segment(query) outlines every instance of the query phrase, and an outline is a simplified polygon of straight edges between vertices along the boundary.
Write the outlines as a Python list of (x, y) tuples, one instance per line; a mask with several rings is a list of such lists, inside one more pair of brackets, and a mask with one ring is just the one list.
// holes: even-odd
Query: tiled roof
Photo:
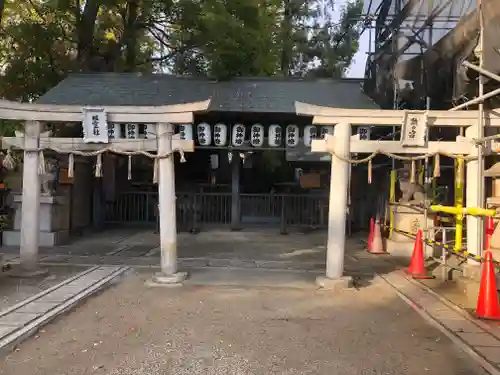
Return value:
[(212, 99), (209, 111), (230, 112), (278, 113), (295, 113), (294, 102), (299, 101), (324, 106), (346, 108), (378, 108), (375, 103), (361, 91), (361, 79), (344, 79), (340, 80), (328, 79), (272, 78), (239, 78), (228, 81), (216, 81), (200, 78), (182, 77), (160, 74), (143, 75), (132, 73), (94, 73), (92, 74), (77, 74), (71, 75), (40, 98), (36, 103), (47, 104), (103, 106), (110, 105), (164, 105), (185, 103)]

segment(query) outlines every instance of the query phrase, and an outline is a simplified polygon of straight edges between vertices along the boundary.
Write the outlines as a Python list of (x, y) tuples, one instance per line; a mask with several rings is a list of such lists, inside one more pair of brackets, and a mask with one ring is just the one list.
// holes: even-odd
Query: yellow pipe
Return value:
[[(392, 170), (390, 174), (390, 192), (389, 199), (390, 203), (394, 203), (396, 199), (396, 186), (397, 174), (396, 170)], [(394, 215), (393, 206), (389, 206), (389, 211), (390, 209), (389, 216), (390, 214), (389, 227), (389, 238), (392, 238), (392, 234), (394, 229)]]
[(479, 216), (483, 216), (492, 217), (496, 215), (496, 210), (490, 209), (486, 209), (475, 207), (471, 207), (473, 208), (467, 208), (465, 209), (465, 213), (466, 215)]
[(468, 208), (463, 208), (438, 205), (431, 205), (430, 207), (432, 211), (446, 213), (454, 215), (460, 215), (465, 216), (463, 215), (480, 216), (495, 216), (497, 210), (489, 209), (485, 209), (476, 207)]
[(497, 212), (494, 210), (490, 210), (477, 207), (463, 208), (464, 196), (464, 191), (463, 187), (464, 175), (464, 159), (455, 159), (455, 206), (453, 207), (438, 205), (433, 205), (430, 207), (432, 211), (451, 214), (455, 216), (455, 251), (461, 251), (463, 243), (463, 220), (465, 215), (482, 216), (494, 216)]
[(458, 211), (455, 217), (455, 250), (459, 251), (462, 249), (463, 237), (463, 213), (464, 191), (463, 187), (464, 173), (464, 159), (455, 159), (455, 206), (459, 212)]

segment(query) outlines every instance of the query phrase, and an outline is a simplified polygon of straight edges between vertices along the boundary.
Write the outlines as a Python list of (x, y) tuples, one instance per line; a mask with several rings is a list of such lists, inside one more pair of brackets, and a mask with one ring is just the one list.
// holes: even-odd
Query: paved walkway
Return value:
[(119, 275), (125, 272), (128, 268), (120, 267), (93, 267), (82, 272), (68, 279), (14, 305), (4, 310), (0, 311), (0, 351), (5, 352), (13, 348), (12, 347), (28, 337), (36, 330), (73, 306), (77, 303), (96, 292)]
[[(325, 270), (325, 254), (326, 232), (314, 232), (306, 234), (293, 233), (289, 235), (280, 235), (274, 230), (254, 229), (250, 231), (231, 232), (227, 231), (216, 231), (202, 232), (195, 235), (180, 232), (178, 240), (179, 267), (234, 267), (249, 268)], [(108, 231), (87, 236), (76, 240), (70, 245), (40, 249), (40, 261), (45, 264), (102, 265), (133, 265), (139, 267), (157, 267), (160, 263), (159, 237), (150, 230), (137, 230), (133, 231), (129, 229)], [(3, 247), (0, 251), (5, 253), (8, 261), (17, 262), (20, 249)], [(356, 242), (355, 247), (359, 247)]]

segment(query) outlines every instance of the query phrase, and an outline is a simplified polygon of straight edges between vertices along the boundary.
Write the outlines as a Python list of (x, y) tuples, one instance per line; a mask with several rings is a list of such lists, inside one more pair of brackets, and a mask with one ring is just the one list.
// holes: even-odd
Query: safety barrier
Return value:
[[(466, 250), (459, 250), (455, 249), (453, 245), (449, 245), (449, 244), (434, 240), (424, 238), (423, 241), (425, 243), (432, 246), (438, 246), (447, 251), (451, 254), (460, 257), (464, 259), (471, 259), (482, 262), (484, 259), (483, 257), (470, 253)], [(393, 227), (393, 231), (403, 235), (409, 238), (414, 239), (416, 238), (416, 233), (413, 233), (394, 228)], [(500, 262), (493, 260), (494, 267), (500, 270)], [(389, 229), (389, 226), (384, 224), (384, 228)]]

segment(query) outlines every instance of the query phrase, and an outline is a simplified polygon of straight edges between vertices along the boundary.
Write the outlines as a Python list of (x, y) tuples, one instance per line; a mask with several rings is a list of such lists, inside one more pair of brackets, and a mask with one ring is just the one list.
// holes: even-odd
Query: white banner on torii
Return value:
[(108, 124), (107, 118), (107, 114), (104, 108), (93, 108), (86, 107), (82, 108), (83, 118), (82, 124), (83, 128), (83, 137), (84, 143), (109, 143)]

